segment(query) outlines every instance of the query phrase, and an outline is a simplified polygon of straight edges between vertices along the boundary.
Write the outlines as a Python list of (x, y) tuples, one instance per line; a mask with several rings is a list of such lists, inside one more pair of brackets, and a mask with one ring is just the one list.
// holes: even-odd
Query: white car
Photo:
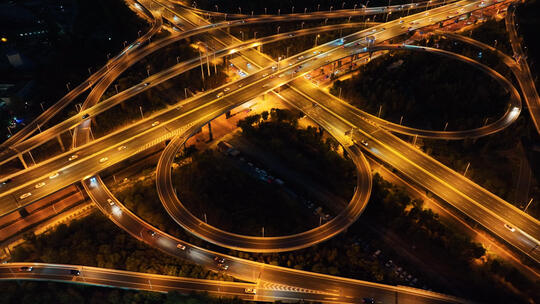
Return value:
[(122, 151), (122, 150), (126, 149), (126, 146), (123, 145), (117, 148), (118, 151)]
[(512, 232), (516, 231), (515, 230), (515, 228), (507, 224), (504, 224), (505, 228), (511, 231)]
[(222, 91), (226, 92), (230, 91), (230, 88), (228, 87), (226, 88)]
[(53, 179), (57, 177), (59, 174), (60, 173), (56, 172), (52, 174), (49, 176), (49, 179)]
[(104, 157), (100, 159), (99, 162), (102, 163), (108, 160), (108, 157)]
[(256, 289), (254, 288), (245, 288), (245, 293), (248, 294), (256, 294)]
[(158, 121), (156, 121), (152, 123), (152, 127), (154, 127), (158, 125), (159, 125), (160, 122)]
[(78, 158), (78, 156), (79, 155), (75, 154), (71, 156), (67, 159), (70, 161), (74, 160)]
[(108, 197), (107, 202), (111, 205), (109, 206), (113, 206), (115, 204), (113, 200), (109, 198)]
[(20, 199), (24, 199), (32, 195), (29, 191), (28, 193), (26, 193), (20, 196)]
[(41, 182), (35, 185), (36, 190), (37, 189), (43, 187), (45, 184), (45, 182)]
[(179, 243), (178, 245), (177, 243), (177, 248), (181, 250), (185, 250), (186, 248), (187, 247), (183, 245)]

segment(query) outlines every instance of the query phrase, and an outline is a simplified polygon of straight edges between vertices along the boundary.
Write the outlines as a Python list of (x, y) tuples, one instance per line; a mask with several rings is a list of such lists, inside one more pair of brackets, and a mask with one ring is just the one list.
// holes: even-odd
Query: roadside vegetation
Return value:
[(413, 127), (434, 130), (443, 130), (448, 122), (447, 130), (463, 130), (482, 126), (487, 117), (499, 117), (506, 109), (507, 96), (497, 83), (484, 73), (464, 63), (432, 54), (422, 53), (399, 52), (389, 54), (372, 60), (369, 64), (361, 66), (358, 73), (353, 74), (351, 78), (341, 81), (335, 81), (329, 92), (340, 97), (360, 109), (375, 115), (387, 120)]
[(119, 228), (107, 218), (96, 212), (82, 219), (73, 221), (68, 225), (62, 224), (49, 232), (36, 236), (32, 234), (28, 234), (23, 244), (15, 248), (11, 257), (11, 262), (35, 262), (82, 265), (141, 272), (206, 279), (223, 280), (232, 280), (232, 278), (215, 272), (206, 270), (201, 266), (167, 255), (156, 249), (150, 247), (134, 238)]

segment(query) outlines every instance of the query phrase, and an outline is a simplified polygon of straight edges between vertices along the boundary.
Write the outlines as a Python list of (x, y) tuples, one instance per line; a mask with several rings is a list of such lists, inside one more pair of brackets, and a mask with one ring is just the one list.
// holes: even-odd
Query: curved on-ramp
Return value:
[(191, 233), (211, 243), (231, 249), (252, 252), (272, 252), (289, 251), (308, 247), (328, 239), (334, 236), (349, 227), (361, 214), (368, 202), (371, 191), (371, 174), (369, 164), (359, 149), (355, 146), (348, 147), (347, 143), (341, 142), (351, 157), (357, 169), (357, 184), (352, 198), (346, 208), (333, 219), (323, 225), (301, 233), (291, 235), (272, 237), (260, 237), (241, 235), (225, 231), (208, 224), (194, 216), (181, 202), (174, 190), (171, 175), (171, 166), (176, 154), (189, 137), (185, 135), (176, 137), (171, 141), (163, 152), (159, 160), (156, 171), (156, 184), (159, 197), (168, 213), (178, 224)]
[(491, 68), (469, 57), (448, 51), (434, 48), (410, 45), (396, 44), (392, 45), (380, 45), (367, 48), (364, 52), (375, 52), (384, 50), (399, 51), (411, 51), (431, 53), (453, 59), (458, 60), (484, 72), (502, 86), (504, 90), (510, 94), (508, 106), (503, 115), (495, 121), (482, 127), (458, 131), (449, 131), (427, 130), (410, 127), (390, 122), (351, 106), (355, 111), (361, 112), (363, 116), (367, 119), (388, 130), (400, 134), (428, 138), (448, 140), (459, 140), (467, 138), (476, 138), (486, 136), (501, 131), (513, 123), (518, 118), (522, 108), (521, 98), (518, 91), (511, 82), (499, 73)]

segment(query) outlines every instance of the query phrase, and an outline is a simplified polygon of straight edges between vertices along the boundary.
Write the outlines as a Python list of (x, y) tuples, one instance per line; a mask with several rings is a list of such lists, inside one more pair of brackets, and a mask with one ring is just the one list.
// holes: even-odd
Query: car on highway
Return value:
[(122, 151), (122, 150), (126, 149), (126, 146), (124, 145), (121, 146), (117, 148), (118, 151)]
[(57, 177), (59, 174), (60, 173), (56, 172), (52, 174), (49, 176), (49, 179), (53, 179)]
[(155, 236), (156, 232), (151, 230), (146, 231), (149, 233), (147, 234), (150, 234), (153, 238)]
[(74, 276), (78, 276), (80, 275), (80, 271), (78, 270), (70, 270), (70, 274)]
[(504, 227), (510, 231), (513, 232), (515, 231), (515, 228), (507, 224), (504, 224)]
[(186, 248), (186, 246), (179, 243), (178, 245), (177, 243), (177, 248), (181, 250), (185, 250)]
[(21, 195), (20, 198), (20, 199), (24, 199), (32, 195), (30, 192), (28, 192), (26, 193)]
[(222, 257), (216, 256), (214, 257), (214, 261), (215, 261), (219, 264), (223, 264), (225, 261), (226, 260)]
[(228, 270), (229, 266), (224, 264), (219, 264), (217, 265), (220, 270)]
[(226, 88), (222, 91), (225, 92), (225, 93), (231, 90), (230, 89), (229, 87)]
[(154, 127), (160, 124), (160, 122), (158, 121), (156, 121), (152, 123), (152, 127)]
[(368, 144), (366, 140), (362, 139), (361, 141), (362, 145), (366, 146), (367, 148), (368, 146)]
[(37, 189), (42, 187), (45, 186), (45, 182), (41, 182), (35, 185), (36, 190)]
[(99, 162), (102, 163), (108, 160), (108, 157), (104, 157), (100, 159)]
[(256, 294), (256, 289), (254, 288), (245, 288), (244, 292), (247, 294)]
[(24, 272), (29, 272), (33, 271), (33, 267), (24, 266), (22, 267), (21, 268), (20, 266), (19, 271)]
[(78, 155), (76, 154), (72, 155), (67, 159), (70, 161), (74, 160), (78, 158)]
[(365, 297), (367, 298), (363, 298), (362, 301), (362, 303), (367, 304), (374, 304), (375, 302), (374, 298), (373, 297), (369, 298)]
[(0, 183), (0, 184), (4, 185), (9, 183), (13, 180), (11, 178), (7, 178), (9, 179), (6, 179), (1, 182)]
[(148, 86), (149, 85), (148, 81), (147, 83), (144, 83), (144, 86)]
[(87, 119), (90, 115), (87, 113), (83, 115), (82, 118), (83, 119)]
[(219, 92), (216, 96), (218, 98), (222, 97), (223, 95), (224, 97), (224, 93), (223, 92)]
[(111, 207), (112, 206), (115, 204), (113, 200), (109, 198), (108, 197), (107, 201)]

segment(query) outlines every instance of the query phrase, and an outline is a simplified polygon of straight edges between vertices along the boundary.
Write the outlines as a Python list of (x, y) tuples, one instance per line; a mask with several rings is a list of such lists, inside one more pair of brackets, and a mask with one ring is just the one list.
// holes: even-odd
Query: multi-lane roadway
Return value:
[[(156, 230), (127, 210), (118, 202), (94, 174), (151, 146), (177, 135), (189, 134), (211, 119), (244, 102), (288, 83), (292, 86), (280, 92), (280, 96), (299, 108), (337, 137), (344, 137), (347, 131), (356, 142), (367, 141), (365, 150), (412, 178), (435, 194), (446, 200), (511, 244), (525, 252), (537, 245), (538, 221), (524, 215), (518, 210), (384, 130), (357, 111), (352, 110), (341, 101), (319, 90), (304, 80), (298, 78), (309, 71), (336, 60), (366, 51), (371, 45), (365, 38), (372, 35), (378, 43), (406, 33), (409, 29), (396, 20), (336, 40), (276, 63), (252, 50), (242, 51), (242, 56), (262, 69), (240, 80), (177, 104), (148, 118), (88, 144), (88, 119), (78, 124), (75, 145), (80, 147), (13, 176), (11, 184), (0, 196), (4, 213), (79, 180), (83, 180), (83, 184), (91, 197), (113, 221), (136, 237), (166, 252), (202, 263), (210, 268), (219, 269), (213, 260), (216, 254), (192, 246)], [(333, 292), (336, 298), (328, 297), (325, 302), (340, 301), (341, 297), (350, 297), (356, 301), (371, 294), (386, 301), (397, 302), (449, 302), (458, 301), (449, 297), (404, 288), (388, 286), (310, 273), (262, 264), (226, 256), (229, 268), (228, 273), (244, 280), (273, 282), (315, 290)], [(400, 19), (415, 29), (438, 23), (457, 13), (462, 14), (478, 9), (478, 2), (466, 0), (447, 5)], [(85, 103), (85, 108), (97, 102), (110, 81), (103, 79), (103, 84)], [(206, 22), (186, 9), (180, 8), (180, 16), (196, 24)], [(215, 44), (232, 40), (223, 32), (217, 32)], [(538, 253), (533, 249), (528, 254), (538, 261)], [(178, 244), (190, 247), (186, 251), (179, 249)], [(510, 231), (504, 224), (513, 225), (515, 231)], [(151, 81), (142, 83), (143, 88), (152, 85)], [(77, 153), (77, 159), (71, 159), (72, 153)], [(490, 6), (490, 0), (481, 3)], [(219, 94), (229, 87), (226, 94)]]

